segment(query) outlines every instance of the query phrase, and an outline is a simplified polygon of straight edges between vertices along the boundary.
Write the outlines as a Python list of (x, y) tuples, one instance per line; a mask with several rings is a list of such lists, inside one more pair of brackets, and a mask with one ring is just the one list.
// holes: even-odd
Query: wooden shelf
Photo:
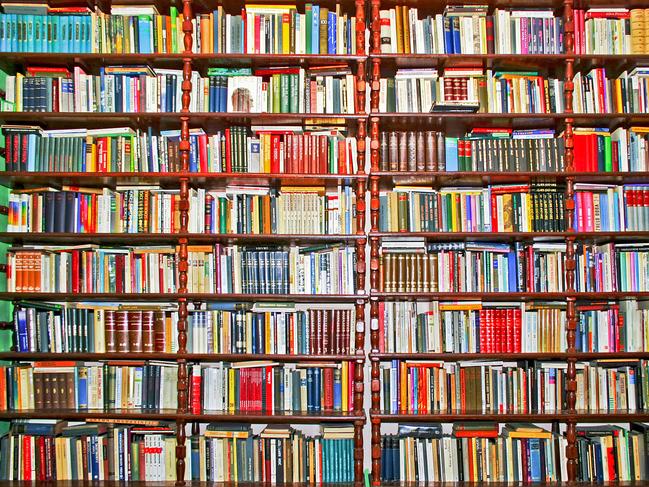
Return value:
[(561, 352), (531, 352), (509, 353), (434, 353), (424, 352), (420, 353), (416, 352), (410, 353), (383, 353), (373, 352), (369, 354), (370, 360), (386, 361), (397, 360), (423, 360), (440, 361), (489, 360), (509, 360), (513, 361), (522, 360), (558, 360), (565, 361), (571, 358), (582, 361), (609, 359), (629, 360), (649, 358), (649, 351), (645, 352), (590, 352), (586, 353), (582, 352), (571, 353)]
[(170, 67), (182, 69), (184, 59), (189, 59), (195, 69), (201, 70), (213, 66), (236, 67), (294, 66), (310, 67), (316, 65), (320, 66), (331, 64), (351, 64), (368, 58), (363, 55), (342, 55), (286, 54), (282, 55), (274, 54), (256, 54), (192, 53), (188, 54), (176, 53), (143, 54), (139, 53), (125, 54), (91, 53), (46, 53), (2, 52), (0, 56), (0, 64), (9, 65), (26, 65), (43, 64), (65, 66), (82, 65), (91, 68), (119, 64), (145, 64), (155, 67)]
[(287, 423), (306, 424), (316, 422), (357, 422), (365, 419), (363, 414), (330, 411), (318, 413), (289, 413), (277, 412), (273, 413), (247, 412), (205, 412), (200, 414), (184, 413), (168, 409), (137, 410), (125, 409), (116, 409), (104, 411), (96, 410), (53, 409), (45, 410), (11, 411), (0, 411), (0, 420), (17, 419), (65, 419), (72, 420), (113, 419), (158, 420), (165, 421), (184, 420), (190, 422), (237, 422), (260, 423)]
[(0, 232), (0, 241), (14, 244), (29, 243), (78, 244), (80, 241), (99, 244), (147, 245), (157, 243), (175, 245), (182, 238), (186, 238), (189, 244), (236, 243), (250, 243), (255, 244), (278, 243), (282, 244), (351, 242), (366, 238), (366, 235), (348, 235), (340, 234), (324, 235), (290, 234), (196, 234), (176, 233), (172, 234), (140, 233), (51, 233), (7, 232)]
[(211, 189), (223, 188), (231, 184), (260, 185), (321, 186), (336, 187), (340, 184), (351, 184), (356, 180), (368, 178), (365, 174), (355, 175), (321, 174), (323, 175), (270, 173), (184, 173), (180, 172), (166, 173), (144, 172), (133, 173), (119, 172), (96, 173), (78, 172), (15, 172), (0, 172), (0, 184), (13, 187), (36, 186), (58, 186), (62, 185), (104, 187), (114, 187), (118, 185), (147, 184), (156, 184), (166, 188), (179, 188), (181, 179), (189, 179), (190, 186)]
[(407, 171), (374, 171), (370, 173), (370, 178), (378, 178), (384, 188), (394, 184), (413, 184), (440, 187), (448, 185), (477, 186), (483, 186), (491, 184), (518, 183), (528, 183), (532, 181), (548, 179), (562, 181), (569, 178), (576, 182), (609, 183), (623, 184), (628, 183), (641, 183), (649, 181), (649, 172), (619, 172), (601, 173), (579, 172), (496, 172), (461, 171), (456, 172), (442, 171)]
[(592, 300), (603, 301), (623, 299), (628, 298), (649, 299), (649, 292), (607, 292), (595, 293), (577, 292), (571, 293), (563, 292), (559, 293), (555, 292), (518, 292), (514, 293), (510, 292), (474, 292), (470, 293), (464, 292), (457, 293), (449, 292), (440, 293), (406, 292), (389, 292), (370, 291), (370, 299), (403, 300), (429, 300), (452, 301), (467, 301), (471, 300), (492, 301), (549, 301), (556, 300), (565, 301), (569, 298), (573, 298), (577, 300)]
[(504, 241), (509, 242), (526, 241), (564, 240), (568, 238), (573, 238), (577, 241), (601, 242), (606, 241), (623, 241), (641, 239), (649, 239), (649, 230), (640, 232), (504, 232), (500, 233), (490, 232), (369, 232), (369, 238), (384, 238), (393, 239), (401, 237), (413, 238), (418, 237), (433, 241)]
[(586, 411), (578, 411), (574, 413), (564, 412), (542, 413), (504, 413), (476, 412), (464, 413), (460, 412), (421, 414), (413, 414), (403, 413), (393, 414), (376, 411), (370, 411), (370, 418), (392, 423), (397, 422), (437, 422), (478, 421), (513, 422), (531, 422), (535, 423), (576, 421), (581, 423), (645, 421), (649, 420), (649, 412), (635, 412), (619, 411), (615, 412), (603, 411), (594, 412)]
[[(364, 355), (322, 354), (298, 354), (294, 355), (280, 354), (205, 354), (189, 353), (185, 354), (169, 353), (122, 352), (118, 353), (93, 353), (80, 352), (76, 353), (64, 353), (65, 360), (80, 361), (125, 360), (184, 360), (194, 362), (235, 362), (264, 360), (287, 363), (298, 362), (324, 362), (349, 360), (354, 361), (364, 360)], [(33, 361), (54, 361), (62, 359), (62, 353), (26, 352), (0, 352), (0, 360)]]
[(92, 301), (145, 302), (166, 302), (184, 299), (188, 301), (203, 302), (239, 301), (246, 302), (309, 302), (314, 301), (331, 303), (336, 302), (353, 302), (366, 299), (365, 295), (311, 294), (209, 294), (188, 293), (184, 294), (176, 293), (52, 293), (26, 292), (0, 292), (0, 300), (28, 300), (72, 302)]

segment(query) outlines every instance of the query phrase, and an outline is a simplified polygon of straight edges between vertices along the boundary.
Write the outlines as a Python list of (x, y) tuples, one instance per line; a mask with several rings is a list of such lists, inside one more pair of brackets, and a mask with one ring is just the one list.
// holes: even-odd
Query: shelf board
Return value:
[[(148, 353), (144, 352), (112, 353), (90, 353), (81, 352), (77, 353), (63, 353), (65, 360), (80, 361), (125, 360), (167, 360), (171, 361), (182, 360), (193, 362), (235, 362), (265, 360), (285, 363), (300, 362), (357, 361), (361, 361), (365, 359), (364, 355), (322, 354), (298, 354), (294, 355), (282, 354), (207, 354), (189, 353), (185, 354), (171, 353)], [(0, 352), (0, 360), (31, 361), (56, 361), (62, 358), (62, 353), (22, 352)]]
[(563, 128), (569, 119), (576, 126), (591, 126), (595, 124), (612, 128), (623, 125), (640, 124), (649, 123), (649, 114), (642, 113), (632, 114), (611, 113), (607, 114), (550, 113), (546, 114), (524, 113), (456, 113), (444, 112), (434, 113), (405, 112), (401, 113), (370, 113), (370, 121), (377, 121), (381, 129), (439, 130), (460, 134), (475, 127), (503, 127), (516, 129), (535, 128)]
[(189, 293), (185, 294), (175, 293), (54, 293), (28, 292), (0, 292), (0, 300), (31, 300), (63, 302), (99, 301), (138, 302), (162, 302), (177, 301), (181, 299), (198, 302), (236, 301), (247, 302), (310, 302), (314, 301), (331, 303), (338, 302), (353, 302), (366, 299), (366, 295), (326, 294), (228, 294)]
[(51, 186), (67, 185), (78, 186), (101, 186), (112, 187), (125, 184), (158, 184), (166, 188), (178, 188), (182, 178), (188, 179), (191, 187), (202, 187), (207, 189), (222, 188), (230, 184), (262, 185), (319, 186), (335, 187), (341, 184), (351, 184), (358, 179), (367, 179), (368, 175), (362, 174), (349, 175), (327, 174), (295, 174), (273, 173), (194, 173), (172, 172), (168, 173), (146, 172), (109, 172), (103, 173), (73, 172), (40, 172), (6, 171), (0, 173), (0, 184), (12, 186), (46, 185)]
[(410, 238), (417, 237), (433, 241), (505, 241), (509, 242), (520, 241), (537, 241), (573, 238), (578, 241), (620, 241), (642, 239), (649, 239), (649, 231), (640, 231), (638, 232), (499, 232), (385, 232), (369, 232), (368, 237), (373, 238), (393, 238), (406, 237)]
[(370, 291), (370, 299), (401, 300), (419, 300), (460, 301), (467, 301), (471, 300), (480, 301), (538, 301), (565, 300), (569, 298), (573, 298), (577, 300), (599, 300), (604, 301), (630, 298), (649, 299), (649, 292), (575, 292), (571, 293), (563, 292), (473, 292), (461, 292), (457, 293), (451, 292), (439, 292), (435, 293), (415, 292), (388, 292)]
[(430, 353), (426, 352), (422, 353), (387, 353), (371, 352), (369, 355), (370, 360), (386, 361), (397, 360), (426, 360), (437, 361), (488, 360), (567, 360), (571, 358), (578, 360), (592, 360), (615, 359), (623, 360), (644, 359), (649, 358), (649, 351), (647, 352), (590, 352), (586, 353), (582, 352), (571, 353), (561, 352), (532, 352), (510, 353)]
[(619, 411), (615, 412), (603, 411), (578, 411), (574, 413), (564, 412), (540, 413), (509, 413), (471, 412), (467, 413), (455, 412), (447, 413), (415, 414), (402, 413), (392, 414), (386, 412), (370, 410), (370, 418), (392, 423), (397, 422), (441, 422), (445, 423), (463, 421), (525, 422), (541, 423), (557, 421), (561, 422), (574, 421), (582, 423), (645, 421), (649, 420), (649, 411), (637, 412)]
[(606, 173), (572, 172), (498, 172), (460, 171), (456, 172), (444, 171), (371, 171), (369, 178), (378, 178), (383, 187), (390, 187), (389, 183), (396, 184), (412, 184), (439, 187), (447, 185), (480, 186), (498, 183), (528, 183), (532, 181), (549, 179), (562, 181), (569, 178), (576, 182), (622, 183), (640, 183), (649, 181), (649, 172), (614, 172)]
[(106, 53), (74, 53), (2, 52), (0, 56), (0, 63), (7, 65), (28, 65), (41, 64), (70, 66), (79, 64), (90, 67), (96, 67), (119, 64), (146, 64), (154, 67), (174, 67), (182, 70), (184, 59), (189, 59), (196, 70), (214, 66), (235, 67), (298, 66), (306, 67), (336, 64), (351, 64), (368, 58), (363, 55), (295, 54), (237, 54), (215, 53), (162, 53), (148, 54), (134, 53), (128, 54)]
[(44, 233), (19, 232), (0, 232), (0, 242), (17, 244), (22, 243), (47, 243), (76, 244), (82, 241), (99, 244), (119, 244), (132, 245), (167, 244), (173, 245), (178, 244), (180, 238), (186, 238), (189, 244), (234, 243), (250, 243), (254, 244), (279, 243), (289, 244), (293, 243), (326, 242), (353, 242), (366, 238), (365, 235), (346, 235), (342, 234), (322, 235), (294, 234), (260, 234), (256, 235), (246, 234), (204, 234), (182, 233), (169, 234), (155, 233)]
[(363, 414), (329, 411), (317, 413), (292, 413), (276, 412), (272, 413), (248, 412), (205, 412), (200, 414), (184, 413), (169, 409), (137, 410), (130, 409), (96, 410), (54, 409), (44, 410), (10, 411), (0, 411), (0, 419), (4, 420), (15, 419), (65, 419), (72, 420), (113, 419), (158, 420), (165, 421), (184, 420), (188, 422), (235, 422), (258, 423), (292, 423), (307, 424), (317, 422), (353, 422), (364, 421), (365, 418)]

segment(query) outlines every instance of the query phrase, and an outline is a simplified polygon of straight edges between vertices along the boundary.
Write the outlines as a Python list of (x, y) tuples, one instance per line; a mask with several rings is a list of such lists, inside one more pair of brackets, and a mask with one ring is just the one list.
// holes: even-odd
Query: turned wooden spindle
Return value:
[(381, 54), (380, 22), (380, 0), (371, 0), (370, 9), (370, 18), (371, 40), (371, 46), (370, 46), (372, 54)]

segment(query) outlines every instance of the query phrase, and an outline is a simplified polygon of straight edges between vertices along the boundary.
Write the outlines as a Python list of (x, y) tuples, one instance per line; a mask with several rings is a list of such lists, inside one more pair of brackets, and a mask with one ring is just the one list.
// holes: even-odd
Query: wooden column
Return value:
[[(187, 352), (187, 330), (188, 304), (186, 298), (179, 298), (178, 312), (178, 413), (185, 413), (189, 410), (188, 383), (188, 368), (185, 356)], [(191, 57), (183, 57), (183, 79), (181, 87), (182, 92), (181, 123), (181, 130), (179, 148), (181, 160), (181, 173), (188, 173), (190, 153), (189, 113), (192, 87), (191, 81), (192, 65)], [(184, 485), (186, 449), (186, 443), (185, 420), (178, 420), (177, 425), (176, 469), (178, 485)], [(180, 237), (178, 244), (178, 293), (187, 294), (187, 273), (188, 269), (187, 252), (188, 240), (184, 237)], [(179, 204), (180, 218), (180, 232), (182, 236), (188, 232), (189, 190), (189, 177), (182, 177), (180, 181), (180, 200)], [(192, 7), (191, 0), (183, 0), (183, 18), (182, 27), (184, 35), (183, 39), (184, 47), (183, 54), (187, 55), (191, 53), (193, 41), (192, 34)]]
[[(578, 318), (576, 310), (575, 283), (575, 271), (576, 267), (575, 252), (575, 236), (569, 236), (566, 240), (566, 292), (574, 295), (567, 298), (566, 322), (567, 344), (567, 377), (566, 384), (567, 412), (575, 413), (577, 383), (576, 382), (576, 359), (575, 355), (576, 331)], [(568, 421), (566, 433), (567, 441), (566, 453), (567, 461), (568, 481), (575, 481), (577, 477), (578, 457), (576, 443), (576, 421)], [(573, 0), (564, 0), (564, 37), (567, 55), (575, 54), (574, 37), (574, 23)], [(574, 119), (570, 116), (566, 121), (564, 133), (565, 137), (564, 171), (568, 173), (574, 172), (574, 148), (573, 129)], [(573, 95), (574, 57), (566, 59), (564, 87), (564, 101), (566, 113), (573, 113)], [(573, 178), (567, 178), (565, 198), (565, 216), (568, 232), (573, 232), (574, 218), (574, 182)]]

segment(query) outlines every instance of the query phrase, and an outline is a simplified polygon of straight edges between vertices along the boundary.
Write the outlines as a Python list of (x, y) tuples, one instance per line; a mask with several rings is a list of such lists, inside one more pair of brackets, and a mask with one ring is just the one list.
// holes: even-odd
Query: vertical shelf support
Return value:
[[(567, 409), (569, 413), (574, 413), (576, 404), (576, 361), (575, 352), (577, 320), (576, 301), (575, 297), (568, 297), (567, 302), (566, 316), (567, 350), (568, 355), (566, 388), (567, 392)], [(576, 421), (567, 421), (566, 432), (567, 443), (566, 450), (568, 481), (573, 482), (577, 479), (578, 457), (576, 443)], [(564, 0), (564, 36), (567, 55), (575, 55), (574, 37), (575, 32), (574, 21), (573, 0)], [(575, 240), (573, 236), (569, 236), (566, 240), (566, 261), (565, 265), (566, 289), (568, 293), (575, 293)], [(566, 118), (565, 135), (564, 171), (568, 173), (574, 172), (574, 159), (573, 118)], [(564, 91), (565, 113), (573, 113), (573, 97), (574, 57), (566, 59)], [(568, 178), (566, 183), (565, 216), (568, 232), (574, 231), (574, 187), (572, 178)]]
[[(185, 414), (188, 410), (188, 368), (185, 356), (187, 352), (187, 334), (188, 304), (185, 298), (179, 299), (178, 316), (178, 411)], [(181, 86), (181, 130), (179, 148), (181, 159), (181, 173), (189, 173), (190, 144), (189, 135), (189, 116), (192, 85), (191, 81), (192, 71), (192, 62), (190, 57), (183, 57), (183, 80)], [(177, 422), (176, 468), (178, 485), (184, 485), (186, 449), (186, 440), (185, 421), (181, 420)], [(179, 276), (178, 291), (181, 295), (187, 293), (188, 268), (187, 251), (188, 240), (182, 236), (178, 243), (178, 268)], [(183, 177), (180, 181), (180, 199), (179, 203), (180, 219), (180, 232), (183, 236), (188, 232), (189, 190), (189, 177)], [(192, 32), (192, 7), (191, 0), (183, 0), (183, 55), (191, 54), (193, 41)]]

